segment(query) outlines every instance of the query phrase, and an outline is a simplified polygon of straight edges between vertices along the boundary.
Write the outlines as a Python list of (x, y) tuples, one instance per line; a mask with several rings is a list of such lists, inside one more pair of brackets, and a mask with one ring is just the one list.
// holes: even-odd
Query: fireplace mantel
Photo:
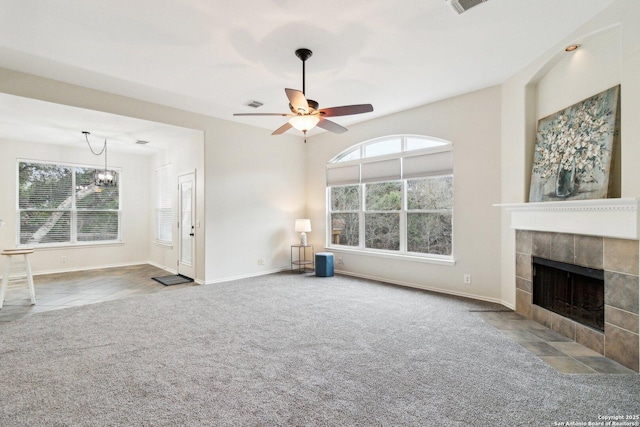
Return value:
[(639, 229), (640, 220), (638, 214), (639, 199), (633, 198), (613, 198), (611, 199), (579, 200), (504, 204), (495, 204), (494, 206), (503, 208), (511, 213), (511, 228), (523, 230), (555, 232), (638, 240), (640, 236)]

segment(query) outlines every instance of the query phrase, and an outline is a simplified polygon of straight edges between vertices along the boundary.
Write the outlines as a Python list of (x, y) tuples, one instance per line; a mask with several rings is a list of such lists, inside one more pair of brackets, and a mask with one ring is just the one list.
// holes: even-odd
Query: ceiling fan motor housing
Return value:
[(296, 49), (295, 53), (298, 58), (304, 62), (305, 61), (312, 56), (312, 51), (308, 49), (304, 48), (301, 48), (297, 50)]

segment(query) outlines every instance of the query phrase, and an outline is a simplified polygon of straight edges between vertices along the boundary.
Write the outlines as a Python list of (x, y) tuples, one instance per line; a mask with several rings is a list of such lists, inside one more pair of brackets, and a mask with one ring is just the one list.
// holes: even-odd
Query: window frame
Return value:
[[(357, 183), (330, 184), (327, 180), (326, 189), (326, 247), (332, 251), (348, 253), (356, 253), (362, 255), (398, 259), (444, 265), (455, 265), (454, 230), (454, 202), (449, 210), (451, 217), (451, 255), (430, 254), (408, 251), (408, 214), (423, 212), (432, 213), (432, 210), (424, 210), (408, 209), (407, 186), (407, 181), (422, 178), (434, 178), (446, 176), (450, 176), (454, 186), (455, 178), (452, 166), (450, 173), (434, 174), (427, 176), (402, 176), (398, 179), (392, 179), (376, 181), (369, 180), (365, 182), (362, 178), (362, 165), (387, 160), (400, 159), (402, 170), (405, 158), (449, 152), (453, 155), (453, 146), (451, 142), (436, 138), (412, 134), (386, 136), (369, 140), (351, 147), (338, 154), (326, 165), (327, 173), (334, 168), (346, 168), (358, 165), (360, 169), (360, 175)], [(400, 182), (402, 202), (400, 211), (379, 211), (386, 213), (399, 213), (400, 238), (400, 246), (398, 250), (375, 249), (366, 247), (365, 223), (366, 203), (366, 185), (386, 182)], [(331, 218), (333, 213), (341, 213), (332, 211), (331, 188), (340, 187), (352, 185), (359, 185), (360, 199), (360, 208), (358, 212), (359, 228), (359, 246), (349, 246), (333, 243)], [(365, 157), (367, 145), (377, 143), (394, 138), (401, 138), (401, 150), (395, 153), (369, 157)], [(434, 142), (434, 146), (420, 149), (407, 149), (407, 142), (410, 138), (414, 142), (418, 139)], [(354, 158), (353, 152), (359, 152), (358, 158)], [(348, 156), (351, 160), (341, 160)], [(453, 194), (452, 201), (456, 200)]]
[[(16, 208), (16, 232), (15, 237), (16, 247), (20, 248), (27, 247), (36, 249), (41, 248), (58, 248), (69, 247), (92, 246), (118, 245), (123, 243), (122, 234), (122, 168), (112, 167), (108, 168), (118, 174), (117, 184), (118, 188), (118, 209), (101, 209), (77, 208), (77, 204), (76, 195), (78, 190), (76, 181), (77, 173), (77, 169), (91, 169), (100, 170), (101, 166), (62, 162), (35, 160), (18, 158), (16, 161), (16, 182), (15, 186), (16, 192), (15, 198)], [(73, 195), (70, 209), (20, 209), (20, 164), (37, 164), (68, 168), (71, 170), (71, 190)], [(48, 211), (69, 212), (70, 219), (69, 230), (69, 241), (65, 242), (31, 243), (21, 243), (21, 213), (30, 211), (35, 212)], [(117, 213), (118, 226), (116, 239), (106, 240), (90, 240), (88, 241), (78, 240), (78, 216), (88, 212), (98, 212)]]

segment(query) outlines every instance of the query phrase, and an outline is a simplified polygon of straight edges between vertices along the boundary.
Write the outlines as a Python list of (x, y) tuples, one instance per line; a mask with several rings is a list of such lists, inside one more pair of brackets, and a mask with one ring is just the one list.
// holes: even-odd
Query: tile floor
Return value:
[(599, 373), (614, 374), (637, 374), (637, 373), (600, 354), (545, 327), (512, 311), (503, 312), (477, 312), (480, 317), (510, 338), (524, 347), (561, 373), (573, 374), (595, 374)]
[(26, 286), (16, 289), (8, 288), (3, 307), (0, 311), (0, 325), (36, 313), (75, 306), (91, 304), (109, 300), (119, 299), (137, 295), (158, 292), (166, 292), (194, 285), (193, 283), (165, 286), (151, 279), (151, 277), (166, 276), (172, 273), (150, 265), (136, 265), (132, 266), (33, 276), (36, 298), (36, 305), (30, 305), (29, 294)]

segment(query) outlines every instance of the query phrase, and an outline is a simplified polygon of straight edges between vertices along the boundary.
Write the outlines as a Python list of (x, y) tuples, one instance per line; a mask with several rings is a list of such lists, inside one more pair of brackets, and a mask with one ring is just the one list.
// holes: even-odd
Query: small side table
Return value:
[[(303, 273), (308, 270), (313, 271), (315, 270), (315, 251), (313, 245), (291, 245), (291, 270), (292, 272), (297, 270), (298, 273)], [(310, 249), (311, 254), (308, 257), (308, 249)], [(297, 257), (294, 259), (294, 255), (297, 250)]]

